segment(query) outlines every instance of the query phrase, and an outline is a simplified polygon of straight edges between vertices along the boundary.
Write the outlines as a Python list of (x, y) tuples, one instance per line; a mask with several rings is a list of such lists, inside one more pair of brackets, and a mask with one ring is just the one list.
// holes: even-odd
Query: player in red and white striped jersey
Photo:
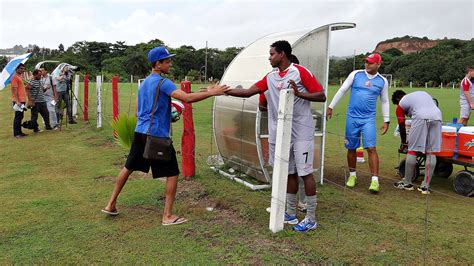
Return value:
[(466, 68), (466, 75), (460, 84), (460, 118), (459, 122), (465, 126), (466, 126), (470, 117), (470, 113), (473, 108), (474, 110), (474, 87), (470, 79), (474, 77), (474, 66)]
[(250, 97), (259, 93), (264, 93), (267, 100), (268, 112), (268, 121), (270, 152), (270, 162), (272, 166), (274, 159), (274, 151), (276, 139), (276, 128), (278, 117), (279, 94), (282, 89), (293, 89), (295, 97), (294, 102), (292, 131), (287, 190), (287, 211), (285, 215), (285, 222), (292, 224), (297, 224), (296, 211), (298, 184), (298, 176), (302, 177), (304, 181), (307, 204), (307, 213), (305, 219), (293, 228), (297, 231), (304, 232), (317, 228), (315, 216), (316, 202), (316, 185), (313, 177), (314, 135), (314, 126), (310, 105), (311, 101), (325, 102), (326, 98), (322, 87), (311, 72), (304, 67), (290, 62), (291, 52), (291, 45), (286, 41), (277, 41), (270, 46), (270, 63), (274, 69), (259, 81), (247, 89), (229, 89), (226, 94), (239, 97)]

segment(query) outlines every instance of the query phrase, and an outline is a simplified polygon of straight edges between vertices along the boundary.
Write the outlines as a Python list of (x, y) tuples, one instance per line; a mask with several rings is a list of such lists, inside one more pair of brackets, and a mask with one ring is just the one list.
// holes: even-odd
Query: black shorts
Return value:
[(133, 141), (125, 166), (129, 170), (136, 171), (140, 171), (148, 173), (151, 166), (153, 178), (166, 177), (175, 176), (179, 175), (179, 171), (178, 164), (174, 147), (172, 145), (172, 156), (171, 160), (167, 161), (162, 161), (148, 160), (143, 158), (143, 154), (146, 142), (146, 137), (147, 135), (135, 132)]

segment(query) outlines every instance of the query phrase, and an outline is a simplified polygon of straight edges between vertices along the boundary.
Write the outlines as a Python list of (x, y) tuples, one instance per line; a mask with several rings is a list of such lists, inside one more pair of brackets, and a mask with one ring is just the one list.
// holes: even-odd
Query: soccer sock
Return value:
[(422, 183), (421, 185), (422, 187), (424, 186), (428, 188), (433, 175), (436, 164), (436, 156), (432, 154), (428, 154), (426, 155), (425, 174), (425, 178)]
[(408, 154), (406, 158), (405, 167), (405, 175), (403, 180), (405, 184), (411, 184), (415, 174), (416, 160), (416, 156), (414, 155)]
[(296, 214), (297, 200), (297, 196), (298, 195), (294, 194), (287, 193), (286, 196), (286, 211), (288, 215), (295, 216)]
[(307, 204), (307, 211), (306, 218), (307, 218), (312, 221), (316, 221), (315, 216), (316, 209), (317, 203), (317, 196), (315, 195), (313, 196), (306, 196)]

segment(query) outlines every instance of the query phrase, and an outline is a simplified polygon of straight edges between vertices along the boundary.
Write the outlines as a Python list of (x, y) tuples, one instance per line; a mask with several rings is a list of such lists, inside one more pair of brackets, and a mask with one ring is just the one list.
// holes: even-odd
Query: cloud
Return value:
[(207, 40), (210, 47), (223, 48), (234, 46), (246, 46), (259, 38), (271, 33), (317, 27), (334, 22), (354, 22), (358, 26), (354, 29), (333, 32), (330, 52), (335, 55), (350, 55), (355, 51), (361, 53), (372, 51), (377, 43), (386, 39), (408, 35), (432, 38), (451, 38), (470, 39), (474, 36), (473, 19), (474, 4), (472, 0), (435, 1), (421, 0), (415, 1), (399, 0), (378, 1), (374, 0), (352, 1), (347, 0), (325, 1), (200, 1), (110, 1), (65, 1), (14, 1), (0, 2), (0, 48), (11, 47), (16, 44), (36, 44), (41, 47), (57, 48), (60, 43), (68, 47), (78, 40), (111, 42), (124, 41), (130, 45), (155, 39), (160, 39), (170, 46), (192, 45), (196, 48), (203, 48)]

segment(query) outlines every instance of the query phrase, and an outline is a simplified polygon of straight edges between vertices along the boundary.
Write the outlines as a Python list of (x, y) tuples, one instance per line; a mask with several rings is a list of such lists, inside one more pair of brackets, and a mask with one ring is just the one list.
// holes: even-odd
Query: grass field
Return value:
[[(336, 115), (328, 124), (327, 155), (325, 159), (325, 185), (318, 187), (318, 203), (317, 216), (320, 228), (305, 235), (288, 229), (273, 235), (268, 229), (269, 216), (264, 209), (269, 206), (271, 191), (253, 192), (212, 172), (206, 164), (207, 156), (216, 153), (212, 138), (211, 99), (193, 105), (197, 143), (196, 152), (197, 176), (191, 181), (180, 180), (175, 208), (176, 213), (190, 219), (188, 223), (173, 227), (165, 227), (160, 224), (164, 201), (164, 180), (152, 180), (148, 174), (134, 173), (122, 192), (117, 206), (121, 214), (114, 218), (106, 217), (99, 211), (105, 205), (111, 193), (116, 175), (123, 165), (128, 151), (114, 144), (109, 124), (111, 108), (110, 84), (104, 84), (103, 97), (107, 100), (103, 104), (105, 116), (102, 129), (95, 128), (95, 99), (90, 100), (90, 122), (84, 122), (80, 111), (79, 124), (65, 127), (60, 131), (37, 133), (23, 139), (13, 139), (11, 127), (13, 113), (9, 105), (10, 99), (9, 87), (0, 93), (0, 156), (2, 163), (0, 170), (0, 264), (63, 264), (88, 263), (221, 264), (302, 264), (331, 263), (474, 264), (473, 238), (474, 199), (460, 196), (452, 190), (452, 179), (434, 179), (432, 183), (433, 193), (424, 197), (418, 192), (399, 191), (391, 186), (397, 180), (394, 167), (398, 165), (398, 139), (392, 136), (395, 121), (392, 107), (392, 124), (388, 134), (378, 139), (378, 149), (381, 163), (380, 176), (383, 190), (377, 195), (368, 194), (369, 176), (367, 164), (359, 165), (359, 185), (353, 190), (344, 189), (345, 150), (340, 136), (343, 132), (348, 95), (335, 110)], [(430, 93), (439, 100), (444, 120), (449, 121), (458, 114), (458, 91), (429, 89)], [(136, 85), (119, 84), (121, 112), (135, 111)], [(181, 122), (174, 127), (175, 147), (180, 148)], [(337, 87), (330, 87), (330, 99), (334, 94)], [(90, 84), (91, 96), (95, 95), (94, 84)], [(206, 207), (214, 207), (214, 211), (206, 211)]]

